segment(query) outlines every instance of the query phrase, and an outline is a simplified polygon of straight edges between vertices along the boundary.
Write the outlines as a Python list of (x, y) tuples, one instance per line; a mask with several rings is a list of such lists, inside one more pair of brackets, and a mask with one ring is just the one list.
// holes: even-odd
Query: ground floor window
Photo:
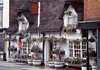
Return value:
[(70, 52), (69, 56), (71, 57), (75, 57), (78, 58), (76, 57), (81, 58), (86, 58), (86, 42), (77, 40), (70, 40), (69, 43), (69, 52)]

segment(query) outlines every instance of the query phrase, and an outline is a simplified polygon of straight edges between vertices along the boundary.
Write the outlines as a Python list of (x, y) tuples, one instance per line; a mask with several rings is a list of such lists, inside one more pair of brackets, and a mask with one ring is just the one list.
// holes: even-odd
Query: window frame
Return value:
[[(83, 46), (82, 42), (83, 44), (83, 41), (79, 41), (79, 44), (80, 48), (75, 47), (75, 41), (71, 40), (69, 42), (69, 56), (71, 58), (76, 57), (74, 58), (79, 58), (86, 59), (86, 55), (85, 57), (83, 53), (85, 53), (82, 51), (86, 51), (86, 47), (85, 49), (82, 48)], [(73, 50), (73, 52), (70, 51), (71, 50)], [(84, 45), (84, 46), (88, 46), (86, 45)], [(71, 43), (71, 44), (70, 45), (70, 43)], [(86, 44), (86, 43), (85, 42), (85, 44)], [(70, 46), (71, 46), (71, 47), (70, 48)], [(76, 53), (76, 51), (77, 51), (77, 52)], [(79, 51), (80, 51), (80, 52), (79, 53)], [(78, 55), (79, 55), (79, 56), (78, 57)]]

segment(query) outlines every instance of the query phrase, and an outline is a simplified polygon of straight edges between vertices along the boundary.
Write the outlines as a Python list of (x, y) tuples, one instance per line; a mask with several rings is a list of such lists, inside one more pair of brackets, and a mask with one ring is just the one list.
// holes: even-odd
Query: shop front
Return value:
[(43, 61), (43, 53), (44, 55), (43, 50), (43, 40), (42, 36), (40, 36), (36, 34), (31, 34), (30, 42), (29, 51), (29, 55), (27, 56), (29, 56), (28, 60), (28, 64), (38, 65), (42, 65)]
[[(46, 47), (45, 51), (45, 55), (46, 65), (48, 65), (50, 67), (63, 67), (67, 64), (73, 64), (73, 63), (81, 65), (79, 64), (81, 64), (81, 60), (86, 60), (86, 41), (85, 43), (82, 39), (82, 37), (81, 32), (79, 35), (78, 33), (66, 34), (66, 37), (64, 34), (54, 33), (52, 34), (46, 34), (45, 45), (45, 49)], [(76, 62), (75, 60), (76, 58)]]
[(82, 32), (82, 37), (86, 44), (86, 60), (85, 64), (86, 70), (89, 70), (89, 68), (92, 68), (92, 70), (96, 70), (99, 69), (99, 64), (98, 66), (99, 62), (98, 58), (99, 60), (99, 58), (98, 54), (99, 55), (98, 53), (100, 52), (98, 52), (99, 48), (98, 49), (99, 45), (99, 41), (98, 43), (99, 39), (99, 35), (98, 31), (99, 27), (98, 29), (99, 23), (98, 25), (99, 21), (80, 21), (79, 24), (79, 28), (81, 28)]

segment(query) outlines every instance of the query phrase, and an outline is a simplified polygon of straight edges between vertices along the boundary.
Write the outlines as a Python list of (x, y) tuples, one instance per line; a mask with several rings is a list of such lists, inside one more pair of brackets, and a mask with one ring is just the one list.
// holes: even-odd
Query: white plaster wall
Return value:
[(61, 35), (64, 39), (65, 38), (69, 40), (73, 40), (82, 39), (82, 37), (80, 33), (75, 33), (71, 34), (63, 34)]
[(48, 40), (45, 41), (45, 46), (44, 51), (45, 49), (44, 54), (44, 58), (45, 64), (46, 66), (49, 60), (49, 53), (50, 55), (49, 50), (50, 48)]
[(39, 42), (39, 46), (42, 51), (43, 49), (43, 42)]
[(3, 28), (8, 28), (9, 26), (9, 0), (3, 0)]
[(61, 35), (57, 33), (53, 33), (55, 34), (46, 34), (45, 37), (49, 37), (47, 38), (54, 36), (52, 37), (61, 38)]

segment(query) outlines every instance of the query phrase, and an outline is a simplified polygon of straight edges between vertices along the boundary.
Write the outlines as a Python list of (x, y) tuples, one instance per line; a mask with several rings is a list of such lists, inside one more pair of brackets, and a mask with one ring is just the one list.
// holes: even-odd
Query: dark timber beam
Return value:
[(97, 70), (100, 70), (100, 29), (97, 29), (97, 42), (96, 46), (97, 50)]

